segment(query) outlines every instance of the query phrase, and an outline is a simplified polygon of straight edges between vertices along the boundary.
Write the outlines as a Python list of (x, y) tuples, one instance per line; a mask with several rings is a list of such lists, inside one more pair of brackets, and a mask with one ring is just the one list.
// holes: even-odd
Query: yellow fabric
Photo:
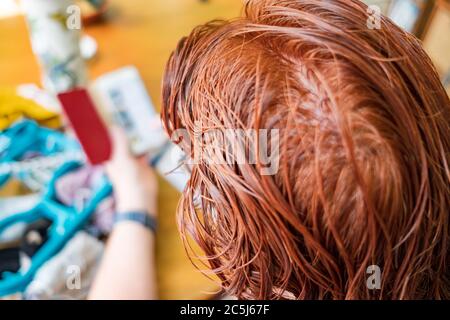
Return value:
[(48, 110), (33, 101), (17, 95), (15, 91), (11, 89), (0, 88), (0, 130), (3, 130), (7, 128), (13, 123), (22, 117), (33, 119), (41, 125), (52, 128), (59, 128), (61, 125), (60, 117), (58, 114)]

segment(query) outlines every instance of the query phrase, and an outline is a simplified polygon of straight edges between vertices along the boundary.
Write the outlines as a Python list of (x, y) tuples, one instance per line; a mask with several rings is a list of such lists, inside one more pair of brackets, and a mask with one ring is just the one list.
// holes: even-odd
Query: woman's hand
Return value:
[(153, 170), (149, 165), (145, 157), (137, 158), (133, 156), (129, 150), (128, 141), (124, 132), (119, 128), (112, 128), (111, 132), (113, 143), (113, 154), (111, 159), (106, 165), (107, 173), (113, 185), (116, 202), (116, 208), (119, 214), (122, 212), (139, 211), (146, 211), (153, 215), (156, 215), (157, 209), (157, 194), (158, 186), (156, 176)]
[[(157, 299), (157, 289), (155, 273), (154, 241), (154, 234), (148, 229), (137, 223), (125, 221), (116, 225), (110, 235), (98, 270), (89, 295), (89, 299)], [(114, 188), (117, 209), (119, 214), (132, 211), (146, 211), (150, 214), (156, 215), (157, 187), (157, 181), (154, 173), (144, 159), (138, 159), (132, 156), (129, 150), (126, 136), (120, 129), (114, 128), (112, 132), (113, 146), (114, 150), (112, 158), (106, 165), (107, 172)]]

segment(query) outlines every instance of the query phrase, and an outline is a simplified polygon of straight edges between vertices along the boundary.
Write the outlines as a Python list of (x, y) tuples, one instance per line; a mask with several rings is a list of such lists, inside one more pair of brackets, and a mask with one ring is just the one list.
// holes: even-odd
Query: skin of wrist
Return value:
[(129, 197), (125, 198), (116, 198), (116, 209), (118, 214), (123, 213), (134, 211), (144, 211), (149, 213), (151, 215), (155, 217), (157, 208), (157, 201), (156, 197), (152, 197), (152, 199), (149, 197), (145, 199), (137, 197)]

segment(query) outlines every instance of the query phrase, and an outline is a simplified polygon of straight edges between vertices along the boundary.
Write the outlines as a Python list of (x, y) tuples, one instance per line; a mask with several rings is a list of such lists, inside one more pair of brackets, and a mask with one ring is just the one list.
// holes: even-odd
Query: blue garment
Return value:
[[(0, 237), (12, 227), (18, 224), (29, 224), (41, 219), (47, 219), (52, 222), (48, 232), (48, 240), (37, 248), (33, 255), (30, 264), (27, 268), (21, 268), (15, 273), (2, 273), (3, 278), (0, 282), (0, 296), (5, 296), (19, 292), (23, 292), (41, 266), (59, 252), (64, 246), (88, 221), (100, 202), (110, 195), (112, 191), (111, 185), (104, 175), (93, 188), (91, 196), (82, 208), (64, 205), (57, 198), (55, 188), (56, 181), (64, 175), (80, 168), (82, 164), (82, 160), (72, 161), (63, 157), (60, 161), (64, 163), (54, 163), (55, 171), (51, 173), (51, 177), (42, 186), (42, 197), (35, 206), (28, 210), (5, 216), (0, 216)], [(56, 156), (68, 151), (81, 152), (79, 144), (73, 139), (69, 138), (60, 132), (41, 127), (31, 121), (25, 120), (0, 133), (0, 187), (8, 180), (13, 177), (17, 178), (22, 181), (26, 181), (31, 177), (29, 168), (21, 162), (31, 154), (38, 154), (42, 156)]]

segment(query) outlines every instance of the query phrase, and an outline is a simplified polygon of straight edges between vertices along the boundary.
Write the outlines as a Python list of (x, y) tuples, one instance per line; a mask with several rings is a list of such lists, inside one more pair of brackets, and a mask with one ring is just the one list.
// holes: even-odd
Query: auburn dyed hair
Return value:
[[(441, 299), (450, 298), (449, 245), (450, 174), (449, 165), (450, 143), (450, 101), (429, 58), (416, 38), (398, 27), (386, 17), (381, 17), (380, 29), (368, 28), (369, 12), (366, 5), (356, 0), (247, 0), (243, 17), (229, 21), (214, 21), (195, 28), (189, 36), (182, 39), (168, 61), (163, 82), (162, 120), (169, 136), (178, 129), (186, 129), (192, 139), (212, 129), (279, 129), (280, 158), (278, 171), (272, 175), (260, 175), (261, 164), (215, 164), (202, 160), (192, 166), (192, 173), (179, 204), (179, 223), (182, 235), (191, 256), (189, 239), (195, 239), (206, 255), (200, 258), (220, 279), (225, 290), (241, 299)], [(367, 285), (373, 264), (381, 269), (381, 284), (374, 289)], [(258, 147), (258, 143), (247, 143), (247, 152)], [(187, 151), (186, 140), (180, 140), (180, 145)]]

